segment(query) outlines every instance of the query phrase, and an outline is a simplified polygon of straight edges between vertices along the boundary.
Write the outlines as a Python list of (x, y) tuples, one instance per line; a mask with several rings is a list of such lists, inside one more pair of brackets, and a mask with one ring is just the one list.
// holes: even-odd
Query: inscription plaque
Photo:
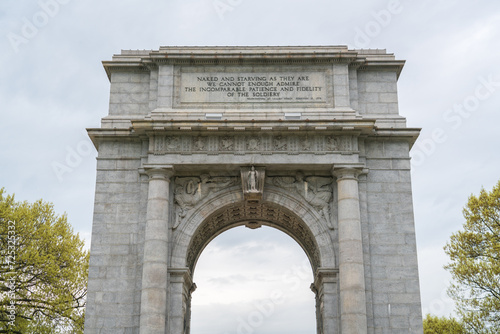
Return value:
[(273, 72), (251, 73), (215, 73), (211, 72), (199, 73), (181, 73), (180, 96), (181, 103), (260, 103), (264, 102), (279, 103), (298, 103), (307, 102), (322, 103), (327, 101), (325, 72)]

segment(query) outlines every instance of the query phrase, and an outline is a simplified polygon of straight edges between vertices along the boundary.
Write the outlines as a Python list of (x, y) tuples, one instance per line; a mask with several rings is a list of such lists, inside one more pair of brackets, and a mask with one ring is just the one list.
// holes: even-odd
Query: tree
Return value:
[(0, 333), (83, 333), (84, 311), (86, 297), (89, 253), (84, 248), (84, 242), (73, 231), (67, 220), (66, 215), (56, 216), (53, 205), (40, 200), (33, 203), (15, 201), (13, 195), (4, 195), (4, 189), (0, 189), (0, 291)]
[(453, 234), (445, 247), (445, 251), (452, 261), (444, 267), (452, 273), (453, 283), (447, 292), (456, 301), (458, 311), (467, 329), (475, 333), (500, 333), (500, 180), (490, 193), (482, 189), (478, 197), (471, 195), (463, 211), (464, 217), (466, 221), (463, 226), (463, 230)]
[(427, 314), (423, 322), (424, 334), (465, 334), (466, 332), (464, 327), (462, 323), (453, 318), (448, 318), (444, 317), (440, 318), (436, 316), (432, 316), (429, 314)]

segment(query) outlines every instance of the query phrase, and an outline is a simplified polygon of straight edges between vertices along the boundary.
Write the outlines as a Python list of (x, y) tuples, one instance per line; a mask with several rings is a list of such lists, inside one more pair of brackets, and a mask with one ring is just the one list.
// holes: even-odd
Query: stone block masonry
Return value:
[(109, 114), (102, 119), (101, 128), (89, 129), (89, 134), (98, 151), (97, 176), (85, 329), (86, 334), (109, 333), (190, 334), (191, 298), (197, 294), (193, 275), (198, 257), (207, 243), (228, 228), (243, 225), (253, 229), (265, 224), (280, 229), (299, 242), (310, 260), (314, 278), (311, 289), (316, 299), (317, 334), (422, 333), (422, 324), (411, 185), (409, 152), (419, 133), (419, 129), (408, 128), (398, 109), (397, 81), (405, 63), (383, 50), (351, 50), (343, 46), (314, 47), (162, 47), (157, 50), (124, 51), (103, 64), (111, 84)]

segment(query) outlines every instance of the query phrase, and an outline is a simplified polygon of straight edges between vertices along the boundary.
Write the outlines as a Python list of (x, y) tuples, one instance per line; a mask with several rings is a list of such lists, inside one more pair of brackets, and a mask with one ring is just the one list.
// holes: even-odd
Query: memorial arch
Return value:
[(191, 295), (196, 286), (192, 279), (197, 260), (206, 245), (219, 234), (235, 226), (254, 228), (267, 225), (285, 232), (301, 246), (309, 259), (314, 277), (311, 287), (316, 296), (317, 334), (396, 332), (422, 333), (422, 326), (411, 191), (409, 151), (420, 130), (408, 128), (398, 109), (396, 83), (404, 63), (382, 50), (353, 50), (340, 46), (329, 47), (168, 47), (147, 51), (124, 51), (103, 64), (111, 83), (109, 115), (103, 118), (101, 128), (87, 130), (98, 151), (96, 193), (91, 251), (85, 333), (128, 333), (189, 334)]
[[(311, 287), (316, 296), (318, 324), (323, 324), (322, 320), (324, 309), (318, 308), (321, 303), (336, 305), (338, 297), (336, 292), (337, 272), (335, 262), (334, 245), (327, 227), (312, 207), (309, 207), (299, 200), (278, 189), (271, 189), (266, 192), (262, 201), (245, 202), (240, 189), (236, 188), (232, 191), (228, 189), (221, 192), (221, 194), (203, 203), (178, 227), (178, 237), (173, 241), (172, 259), (179, 259), (171, 264), (182, 273), (182, 278), (177, 282), (178, 286), (174, 291), (182, 294), (182, 308), (185, 312), (181, 323), (189, 327), (189, 319), (191, 294), (196, 288), (192, 280), (197, 259), (201, 254), (206, 245), (217, 236), (231, 228), (243, 225), (251, 229), (256, 229), (264, 225), (275, 228), (287, 234), (301, 246), (309, 259), (315, 280)], [(206, 218), (200, 212), (210, 212)], [(332, 324), (338, 327), (338, 318)]]

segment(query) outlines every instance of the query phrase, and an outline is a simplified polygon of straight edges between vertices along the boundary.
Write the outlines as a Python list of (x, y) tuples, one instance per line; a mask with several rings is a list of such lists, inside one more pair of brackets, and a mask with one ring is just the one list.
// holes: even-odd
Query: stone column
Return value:
[(315, 282), (311, 285), (311, 289), (316, 295), (316, 307), (317, 329), (317, 334), (331, 334), (338, 333), (339, 328), (338, 319), (338, 306), (337, 283), (337, 278), (338, 270), (331, 268), (318, 268), (315, 274)]
[(313, 292), (315, 295), (315, 306), (316, 324), (317, 334), (323, 334), (322, 325), (322, 311), (321, 309), (322, 299), (319, 293), (319, 291), (315, 284), (311, 284), (310, 288)]
[(359, 168), (345, 167), (334, 168), (333, 173), (337, 178), (338, 190), (338, 227), (339, 249), (339, 278), (340, 298), (341, 334), (358, 334), (367, 333), (367, 321), (363, 251), (360, 216), (359, 196), (358, 189), (358, 176), (363, 170)]
[(170, 310), (168, 328), (168, 334), (189, 334), (190, 323), (189, 325), (190, 317), (190, 304), (191, 294), (197, 286), (192, 281), (190, 271), (188, 268), (169, 268), (170, 283), (169, 296), (170, 306)]
[(167, 310), (167, 300), (168, 236), (169, 198), (169, 192), (170, 178), (173, 173), (173, 169), (171, 168), (152, 168), (145, 171), (149, 176), (149, 184), (144, 249), (143, 267), (141, 297), (140, 324), (140, 334), (166, 334)]
[[(189, 289), (189, 291), (187, 291), (186, 310), (185, 318), (186, 326), (185, 334), (190, 334), (191, 322), (191, 308), (192, 294), (196, 289), (197, 287), (195, 283), (192, 283)], [(189, 281), (192, 282), (191, 278)]]

